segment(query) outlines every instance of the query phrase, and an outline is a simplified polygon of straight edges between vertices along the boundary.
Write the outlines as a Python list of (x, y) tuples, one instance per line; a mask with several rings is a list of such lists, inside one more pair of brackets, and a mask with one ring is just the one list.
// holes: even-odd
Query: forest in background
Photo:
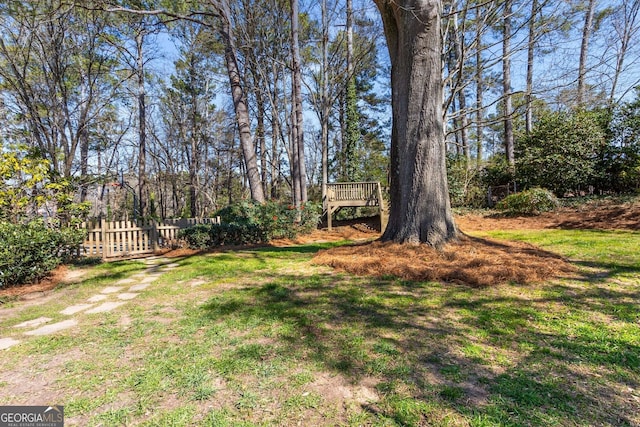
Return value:
[[(387, 181), (390, 128), (390, 67), (379, 17), (372, 1), (233, 1), (172, 2), (171, 9), (161, 1), (74, 2), (48, 1), (5, 1), (0, 6), (0, 97), (2, 149), (0, 215), (11, 220), (26, 215), (55, 215), (59, 208), (85, 206), (90, 216), (117, 219), (128, 217), (197, 217), (210, 215), (228, 204), (247, 199), (274, 200), (295, 205), (321, 200), (324, 181)], [(443, 5), (443, 83), (450, 191), (454, 205), (481, 205), (486, 202), (486, 187), (514, 182), (521, 188), (543, 186), (559, 194), (636, 191), (640, 183), (640, 95), (633, 90), (640, 82), (638, 35), (640, 1), (504, 1), (445, 1)]]

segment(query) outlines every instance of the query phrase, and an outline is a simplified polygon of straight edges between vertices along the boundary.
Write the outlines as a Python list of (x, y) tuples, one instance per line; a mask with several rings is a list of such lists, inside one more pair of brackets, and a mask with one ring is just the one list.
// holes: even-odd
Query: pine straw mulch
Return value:
[(507, 217), (496, 214), (489, 215), (467, 214), (456, 218), (457, 225), (462, 229), (468, 231), (506, 230), (525, 229), (585, 229), (608, 230), (621, 230), (640, 231), (640, 198), (633, 202), (619, 203), (614, 200), (600, 200), (592, 201), (576, 207), (564, 207), (535, 216), (525, 216)]
[(458, 242), (452, 243), (440, 251), (426, 245), (373, 242), (336, 248), (320, 251), (312, 261), (317, 264), (330, 266), (338, 270), (361, 276), (371, 276), (378, 277), (393, 276), (408, 280), (450, 282), (480, 287), (512, 282), (523, 284), (539, 282), (562, 277), (573, 277), (576, 271), (575, 267), (562, 257), (529, 244), (518, 242), (501, 242), (462, 235)]
[(29, 295), (42, 295), (56, 288), (60, 283), (65, 281), (69, 273), (68, 267), (64, 265), (59, 265), (44, 278), (31, 284), (10, 286), (5, 288), (0, 289), (0, 299), (4, 297), (11, 299), (18, 298)]
[[(511, 282), (523, 284), (541, 282), (559, 278), (575, 276), (577, 268), (562, 257), (526, 243), (497, 241), (470, 237), (463, 235), (459, 242), (448, 245), (441, 252), (425, 245), (404, 245), (376, 242), (335, 248), (319, 252), (314, 259), (314, 263), (331, 266), (339, 270), (362, 276), (394, 276), (409, 280), (437, 281), (463, 283), (473, 286), (486, 286)], [(537, 216), (506, 217), (494, 214), (487, 215), (469, 214), (456, 217), (456, 224), (463, 231), (515, 230), (520, 229), (565, 229), (640, 230), (640, 203), (637, 199), (633, 202), (621, 203), (614, 201), (595, 201), (573, 208), (567, 207)], [(370, 234), (370, 239), (380, 236)]]

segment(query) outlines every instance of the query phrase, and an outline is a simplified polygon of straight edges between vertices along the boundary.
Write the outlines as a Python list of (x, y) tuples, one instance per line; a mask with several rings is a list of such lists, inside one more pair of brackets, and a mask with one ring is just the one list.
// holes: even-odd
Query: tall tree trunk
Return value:
[(446, 170), (442, 107), (441, 20), (441, 0), (376, 0), (383, 22), (392, 65), (391, 76), (393, 118), (391, 144), (391, 203), (389, 223), (382, 237), (383, 241), (410, 242), (422, 242), (438, 248), (458, 236), (450, 207)]
[[(199, 167), (199, 146), (201, 142), (199, 136), (198, 114), (197, 95), (195, 91), (191, 91), (191, 127), (190, 148), (191, 154), (189, 159), (189, 183), (190, 217), (194, 218), (198, 216), (198, 204), (197, 199), (198, 193), (197, 176)], [(193, 63), (193, 55), (189, 55), (189, 82), (192, 89), (195, 79), (195, 66)]]
[(592, 31), (595, 11), (596, 0), (589, 0), (588, 7), (586, 12), (581, 45), (579, 62), (578, 77), (576, 100), (578, 108), (582, 107), (585, 101), (585, 85), (586, 67), (589, 43)]
[(140, 217), (144, 218), (147, 214), (148, 189), (146, 173), (146, 98), (144, 68), (144, 53), (143, 48), (144, 34), (142, 29), (136, 35), (137, 68), (138, 100), (138, 128), (139, 146), (138, 154), (139, 158), (138, 177), (138, 204)]
[(476, 157), (478, 170), (481, 167), (483, 154), (483, 135), (484, 131), (483, 122), (483, 100), (484, 84), (482, 60), (482, 27), (479, 15), (480, 7), (476, 11), (476, 59), (476, 77), (475, 75), (476, 83)]
[[(459, 143), (467, 162), (467, 167), (469, 167), (471, 159), (471, 155), (468, 137), (468, 120), (466, 110), (466, 97), (463, 87), (457, 88), (458, 108), (458, 115)], [(464, 33), (459, 28), (458, 13), (456, 12), (453, 17), (452, 33), (452, 39), (454, 43), (454, 52), (455, 59), (454, 63), (459, 73), (463, 73), (464, 69), (463, 65), (465, 61), (463, 48), (464, 44)], [(462, 19), (466, 19), (466, 7)], [(462, 79), (462, 74), (459, 79)]]
[(329, 121), (330, 107), (328, 97), (328, 74), (329, 28), (327, 6), (327, 0), (322, 0), (321, 6), (322, 8), (322, 59), (321, 82), (321, 109), (320, 116), (321, 126), (322, 166), (322, 179), (321, 190), (322, 200), (324, 201), (327, 194), (328, 172), (328, 156), (329, 134)]
[(510, 58), (511, 54), (512, 7), (512, 0), (506, 0), (504, 4), (503, 17), (503, 97), (504, 117), (503, 121), (504, 125), (504, 142), (506, 158), (509, 168), (513, 171), (515, 167), (514, 140), (512, 116), (511, 74), (511, 62)]
[(526, 85), (526, 117), (525, 121), (526, 133), (529, 134), (533, 131), (533, 97), (532, 93), (533, 89), (533, 78), (534, 56), (536, 37), (536, 21), (538, 13), (538, 0), (532, 0), (530, 17), (528, 25), (529, 34), (528, 36)]
[(307, 202), (307, 194), (306, 171), (304, 151), (303, 113), (302, 102), (302, 90), (301, 63), (299, 45), (299, 11), (298, 0), (291, 0), (291, 18), (292, 38), (291, 42), (292, 50), (292, 70), (293, 76), (292, 83), (293, 107), (292, 105), (293, 119), (292, 123), (293, 135), (294, 173), (294, 183), (295, 195), (294, 204), (298, 206)]
[(256, 82), (256, 88), (255, 92), (256, 100), (256, 118), (257, 122), (256, 135), (258, 142), (257, 146), (259, 147), (261, 177), (263, 189), (263, 193), (268, 197), (268, 182), (267, 159), (267, 154), (265, 136), (265, 107), (264, 98), (262, 92), (261, 81), (259, 78)]
[(346, 180), (350, 181), (358, 181), (357, 175), (360, 169), (357, 159), (357, 150), (360, 137), (356, 87), (354, 64), (353, 25), (353, 9), (352, 0), (346, 0), (346, 24), (347, 46), (347, 54), (346, 58), (347, 66), (347, 79), (345, 89), (345, 131), (343, 143), (343, 154), (345, 161)]
[(218, 10), (221, 22), (220, 29), (220, 33), (223, 43), (225, 51), (225, 62), (229, 78), (236, 119), (238, 127), (241, 147), (244, 159), (251, 197), (255, 201), (259, 203), (264, 203), (265, 199), (258, 166), (255, 145), (251, 133), (249, 112), (244, 90), (241, 83), (241, 78), (236, 56), (235, 44), (232, 35), (229, 16), (230, 12), (227, 0), (221, 2), (221, 4)]

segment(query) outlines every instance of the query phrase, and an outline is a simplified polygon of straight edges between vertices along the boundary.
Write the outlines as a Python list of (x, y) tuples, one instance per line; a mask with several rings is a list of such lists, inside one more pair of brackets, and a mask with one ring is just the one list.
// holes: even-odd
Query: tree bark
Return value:
[(236, 56), (234, 42), (231, 31), (228, 6), (227, 2), (221, 2), (222, 4), (218, 11), (220, 15), (220, 33), (223, 43), (225, 51), (225, 62), (230, 81), (231, 91), (239, 133), (242, 152), (244, 159), (251, 198), (258, 203), (264, 203), (265, 199), (257, 159), (254, 141), (251, 134), (249, 112), (245, 94), (241, 82), (241, 78)]
[(321, 82), (321, 106), (320, 110), (322, 157), (322, 173), (321, 194), (323, 203), (327, 194), (328, 172), (328, 156), (329, 134), (329, 121), (330, 107), (328, 97), (328, 77), (329, 72), (328, 68), (329, 62), (329, 27), (327, 9), (327, 0), (322, 0), (321, 6), (322, 10), (322, 59)]
[(441, 19), (441, 0), (375, 0), (382, 17), (392, 65), (391, 76), (393, 118), (391, 148), (391, 202), (389, 222), (381, 240), (405, 243), (425, 243), (437, 248), (458, 236), (451, 211), (446, 171), (442, 107), (442, 93), (441, 54), (442, 50)]

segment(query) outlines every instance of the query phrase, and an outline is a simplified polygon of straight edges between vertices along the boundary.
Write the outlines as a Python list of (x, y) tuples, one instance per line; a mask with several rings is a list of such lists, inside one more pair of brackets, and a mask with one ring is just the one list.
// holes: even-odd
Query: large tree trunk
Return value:
[(252, 199), (259, 203), (264, 203), (265, 199), (257, 159), (254, 141), (251, 134), (249, 112), (245, 94), (241, 82), (241, 78), (236, 56), (234, 42), (232, 37), (229, 17), (228, 2), (222, 2), (218, 10), (221, 22), (220, 29), (220, 33), (225, 50), (225, 62), (230, 81), (231, 91), (240, 138), (240, 142), (246, 168), (246, 172)]
[(321, 192), (323, 203), (327, 194), (328, 172), (328, 157), (329, 135), (329, 121), (330, 107), (328, 97), (328, 76), (329, 72), (328, 67), (329, 45), (329, 29), (327, 9), (327, 0), (322, 0), (322, 59), (321, 82), (321, 106), (320, 111), (322, 155), (322, 175)]
[(441, 28), (441, 0), (375, 0), (383, 19), (392, 67), (391, 73), (393, 121), (391, 147), (391, 202), (389, 223), (382, 237), (383, 241), (425, 243), (438, 248), (456, 237), (457, 233), (450, 206), (445, 159), (445, 146), (443, 130), (441, 56), (442, 47)]

